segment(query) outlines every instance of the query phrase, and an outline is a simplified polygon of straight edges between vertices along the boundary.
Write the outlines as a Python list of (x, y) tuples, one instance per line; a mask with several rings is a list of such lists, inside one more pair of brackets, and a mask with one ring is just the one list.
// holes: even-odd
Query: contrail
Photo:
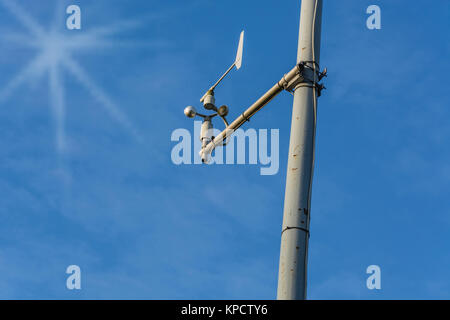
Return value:
[(114, 35), (118, 33), (127, 31), (138, 28), (144, 24), (141, 21), (137, 20), (123, 20), (108, 26), (92, 28), (89, 32), (92, 36), (99, 37), (109, 36)]
[(55, 120), (56, 130), (56, 146), (58, 153), (62, 154), (66, 149), (65, 133), (64, 128), (65, 111), (64, 88), (62, 84), (62, 80), (60, 76), (59, 69), (58, 65), (54, 64), (50, 66), (49, 73), (49, 92), (51, 103), (52, 108)]
[(13, 92), (22, 84), (27, 81), (32, 77), (36, 77), (43, 73), (45, 68), (45, 62), (47, 59), (45, 55), (41, 54), (30, 62), (27, 66), (20, 71), (1, 91), (0, 89), (0, 103), (6, 101)]
[[(47, 31), (18, 5), (12, 0), (0, 0), (0, 4), (7, 8), (29, 32), (31, 36), (16, 33), (0, 37), (6, 40), (11, 41), (40, 50), (40, 54), (30, 62), (12, 78), (0, 92), (0, 103), (5, 101), (25, 82), (46, 72), (48, 73), (49, 96), (50, 104), (53, 113), (56, 129), (55, 143), (58, 152), (61, 156), (67, 148), (65, 133), (65, 118), (66, 114), (65, 91), (61, 73), (63, 69), (67, 70), (111, 116), (115, 120), (132, 134), (140, 142), (144, 141), (141, 136), (128, 118), (105, 92), (99, 87), (95, 83), (84, 70), (70, 55), (72, 50), (93, 49), (100, 47), (117, 46), (117, 42), (104, 38), (142, 25), (141, 21), (131, 20), (116, 23), (111, 26), (94, 29), (82, 35), (68, 36), (58, 32), (58, 27), (62, 27), (65, 12), (61, 0), (57, 1), (54, 18), (49, 31)], [(119, 41), (119, 46), (127, 43)]]
[(126, 116), (112, 101), (99, 87), (97, 87), (80, 65), (70, 58), (66, 57), (62, 62), (62, 63), (76, 78), (102, 106), (106, 109), (115, 120), (124, 127), (131, 131), (131, 132), (135, 137), (138, 141), (142, 142), (142, 138), (138, 132), (131, 123)]
[(0, 0), (3, 5), (22, 23), (22, 25), (28, 29), (28, 31), (37, 37), (42, 37), (45, 33), (43, 28), (30, 16), (18, 5), (13, 1), (9, 0)]

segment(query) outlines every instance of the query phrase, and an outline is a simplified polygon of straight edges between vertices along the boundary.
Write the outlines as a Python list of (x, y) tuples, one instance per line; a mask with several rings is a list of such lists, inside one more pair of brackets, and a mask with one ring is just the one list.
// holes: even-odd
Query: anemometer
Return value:
[(200, 157), (204, 163), (208, 161), (208, 154), (204, 152), (207, 146), (213, 140), (212, 131), (213, 127), (211, 119), (217, 116), (221, 117), (226, 127), (230, 126), (226, 118), (229, 112), (228, 106), (224, 105), (218, 108), (216, 107), (215, 102), (214, 90), (229, 73), (233, 68), (240, 69), (242, 65), (244, 31), (241, 31), (238, 48), (235, 61), (212, 87), (210, 87), (200, 100), (206, 110), (213, 111), (215, 112), (209, 115), (205, 115), (197, 112), (195, 108), (191, 106), (186, 107), (184, 111), (185, 115), (190, 118), (194, 118), (196, 115), (204, 119), (201, 128), (200, 139), (202, 143), (202, 148), (200, 152)]

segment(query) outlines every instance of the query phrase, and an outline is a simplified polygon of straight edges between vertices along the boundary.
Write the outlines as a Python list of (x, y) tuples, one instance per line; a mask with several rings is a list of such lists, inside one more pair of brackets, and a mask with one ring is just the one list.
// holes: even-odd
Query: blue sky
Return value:
[[(213, 166), (177, 166), (171, 163), (171, 132), (178, 128), (194, 129), (192, 121), (183, 116), (183, 108), (190, 103), (200, 108), (198, 99), (233, 59), (240, 30), (246, 29), (244, 66), (216, 90), (217, 101), (231, 106), (230, 120), (237, 116), (295, 64), (298, 33), (300, 1), (258, 1), (121, 1), (117, 0), (77, 1), (58, 1), (1, 0), (0, 8), (0, 299), (274, 299), (276, 294), (280, 239), (292, 101), (288, 93), (281, 94), (251, 121), (252, 128), (280, 128), (280, 169), (277, 175), (260, 177), (258, 165)], [(448, 72), (450, 3), (446, 1), (365, 1), (325, 1), (323, 16), (321, 64), (329, 69), (325, 92), (319, 100), (315, 173), (313, 189), (308, 289), (310, 299), (449, 299), (450, 230), (450, 148)], [(37, 64), (12, 91), (8, 89), (18, 73), (40, 53), (28, 44), (35, 39), (28, 20), (21, 19), (4, 5), (15, 2), (46, 34), (50, 29), (79, 44), (70, 50), (72, 65), (48, 67), (45, 60)], [(65, 28), (65, 6), (76, 3), (82, 10), (82, 29), (70, 31)], [(66, 267), (73, 264), (81, 266), (83, 290), (66, 290)], [(382, 290), (373, 292), (366, 288), (366, 268), (375, 263), (382, 270)], [(382, 29), (373, 31), (366, 29), (366, 8), (375, 3), (382, 9)]]

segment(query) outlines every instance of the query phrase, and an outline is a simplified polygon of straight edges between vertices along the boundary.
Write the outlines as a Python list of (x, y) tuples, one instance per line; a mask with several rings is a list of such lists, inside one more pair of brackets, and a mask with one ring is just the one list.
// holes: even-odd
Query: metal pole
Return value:
[[(277, 299), (284, 300), (297, 299), (306, 299), (307, 260), (308, 250), (310, 211), (311, 188), (314, 164), (314, 151), (317, 97), (318, 92), (311, 83), (304, 82), (297, 85), (294, 94), (288, 164), (286, 183), (281, 242), (279, 272)], [(322, 7), (322, 0), (301, 0), (300, 26), (297, 62), (304, 61), (313, 69), (319, 72), (320, 42)], [(304, 70), (309, 79), (317, 82), (317, 74), (309, 68)]]

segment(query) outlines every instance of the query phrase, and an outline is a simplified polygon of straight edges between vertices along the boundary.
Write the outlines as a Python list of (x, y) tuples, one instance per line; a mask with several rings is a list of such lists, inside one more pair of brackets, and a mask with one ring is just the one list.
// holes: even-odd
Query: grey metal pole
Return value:
[[(306, 299), (307, 262), (309, 233), (311, 188), (314, 164), (314, 154), (317, 96), (318, 92), (311, 83), (303, 82), (298, 85), (294, 93), (287, 176), (286, 183), (281, 242), (277, 299), (284, 300), (294, 300)], [(317, 82), (317, 76), (313, 69), (317, 71), (319, 67), (322, 6), (322, 0), (302, 0), (301, 5), (300, 24), (297, 63), (304, 61), (310, 68), (305, 68), (305, 74), (308, 78)]]

